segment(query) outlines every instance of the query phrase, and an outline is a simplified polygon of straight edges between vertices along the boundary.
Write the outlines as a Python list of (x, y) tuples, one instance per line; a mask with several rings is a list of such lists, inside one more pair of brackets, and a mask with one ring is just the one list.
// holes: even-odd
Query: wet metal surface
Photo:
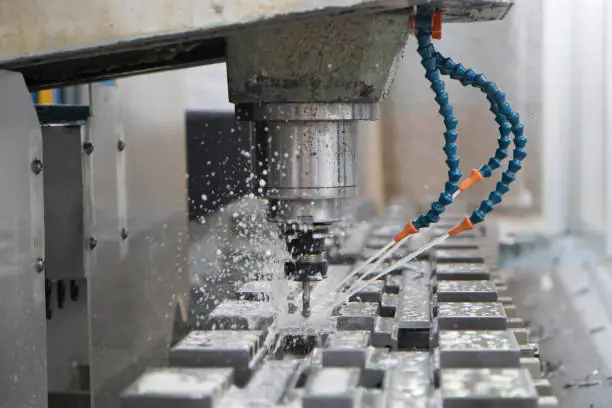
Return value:
[[(185, 350), (183, 362), (172, 359), (175, 365), (197, 365), (202, 368), (233, 367), (235, 386), (220, 395), (219, 406), (231, 408), (324, 407), (377, 408), (433, 406), (463, 408), (489, 406), (502, 407), (536, 407), (541, 396), (555, 407), (549, 382), (542, 381), (539, 369), (538, 348), (519, 319), (513, 319), (514, 330), (506, 330), (509, 319), (504, 309), (513, 306), (511, 298), (501, 302), (437, 302), (435, 295), (436, 276), (428, 262), (415, 262), (399, 274), (372, 284), (381, 297), (364, 300), (357, 298), (332, 312), (332, 317), (320, 313), (335, 299), (329, 290), (351, 271), (350, 267), (330, 266), (329, 279), (316, 283), (313, 289), (313, 316), (304, 320), (299, 313), (272, 316), (270, 325), (263, 331), (249, 331), (240, 325), (246, 316), (267, 315), (273, 302), (254, 297), (250, 300), (220, 302), (217, 315), (226, 315), (228, 324), (233, 320), (237, 326), (233, 329), (218, 331), (208, 329), (193, 333), (177, 345), (173, 351)], [(498, 281), (450, 280), (436, 282), (447, 293), (504, 293), (506, 287)], [(258, 293), (267, 291), (266, 285), (251, 284), (235, 286), (240, 293)], [(188, 357), (188, 351), (211, 357), (204, 360)], [(235, 306), (240, 313), (229, 313)]]

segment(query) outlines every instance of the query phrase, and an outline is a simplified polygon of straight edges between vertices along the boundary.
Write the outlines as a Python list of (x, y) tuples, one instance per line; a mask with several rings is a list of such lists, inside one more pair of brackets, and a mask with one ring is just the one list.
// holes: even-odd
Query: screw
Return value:
[(92, 143), (90, 142), (85, 142), (83, 145), (83, 149), (86, 155), (88, 156), (92, 154), (94, 150), (94, 147)]
[(88, 246), (90, 250), (92, 250), (96, 248), (97, 244), (97, 239), (96, 239), (93, 237), (89, 237), (88, 240)]
[(43, 258), (38, 257), (38, 258), (35, 259), (34, 264), (34, 268), (37, 273), (41, 273), (44, 271), (45, 267), (45, 262)]
[(31, 164), (31, 171), (36, 175), (40, 174), (41, 173), (43, 169), (43, 165), (41, 161), (38, 159), (34, 159)]
[(123, 228), (120, 235), (122, 240), (126, 240), (128, 237), (128, 231), (124, 228)]
[(121, 152), (125, 149), (126, 145), (126, 144), (123, 140), (119, 140), (117, 143), (117, 148), (119, 152)]

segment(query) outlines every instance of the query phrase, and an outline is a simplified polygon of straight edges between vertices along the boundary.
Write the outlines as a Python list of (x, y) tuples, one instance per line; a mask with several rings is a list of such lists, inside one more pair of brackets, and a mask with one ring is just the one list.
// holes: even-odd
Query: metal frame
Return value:
[[(217, 62), (225, 58), (225, 38), (240, 30), (256, 28), (263, 24), (275, 24), (298, 19), (318, 17), (349, 12), (391, 11), (418, 5), (441, 7), (445, 13), (445, 22), (484, 21), (503, 18), (513, 4), (513, 0), (277, 0), (236, 0), (229, 2), (180, 0), (169, 2), (158, 0), (92, 1), (75, 4), (72, 0), (56, 0), (50, 1), (25, 0), (7, 4), (0, 18), (2, 33), (0, 37), (0, 68), (22, 72), (31, 90), (70, 84), (97, 81), (102, 79)], [(66, 19), (65, 13), (69, 13), (72, 18)]]
[(0, 173), (0, 370), (0, 407), (15, 407), (47, 408), (47, 353), (45, 321), (44, 258), (43, 184), (44, 162), (42, 155), (42, 136), (35, 111), (21, 75), (0, 70), (0, 88), (4, 97), (0, 102), (0, 162), (2, 166)]

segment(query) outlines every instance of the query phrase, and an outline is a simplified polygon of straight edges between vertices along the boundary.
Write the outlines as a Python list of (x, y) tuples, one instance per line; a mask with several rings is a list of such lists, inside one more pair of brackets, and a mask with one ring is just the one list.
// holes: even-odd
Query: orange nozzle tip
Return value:
[(411, 220), (404, 228), (403, 230), (394, 237), (394, 242), (398, 242), (409, 236), (414, 234), (418, 232), (419, 231), (413, 224)]
[(448, 235), (451, 237), (455, 236), (465, 231), (471, 230), (475, 229), (472, 223), (469, 218), (470, 217), (465, 217), (465, 219), (457, 226), (451, 230), (449, 231)]
[(464, 191), (473, 185), (477, 183), (482, 180), (483, 180), (484, 177), (482, 175), (478, 170), (475, 169), (471, 171), (471, 172), (467, 179), (460, 185), (459, 189), (460, 191)]
[(441, 40), (442, 38), (442, 26), (443, 16), (442, 12), (434, 12), (432, 15), (432, 38), (437, 40)]

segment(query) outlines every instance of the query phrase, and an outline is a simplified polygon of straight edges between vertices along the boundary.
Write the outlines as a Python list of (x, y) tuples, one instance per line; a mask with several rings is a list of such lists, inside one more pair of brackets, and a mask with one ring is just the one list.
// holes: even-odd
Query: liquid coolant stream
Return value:
[[(426, 251), (445, 241), (449, 236), (447, 233), (438, 237), (422, 247), (398, 261), (371, 278), (372, 281), (377, 280), (408, 263)], [(349, 300), (353, 296), (365, 288), (366, 288), (368, 283), (364, 283), (366, 284), (355, 287), (357, 285), (352, 285), (345, 293), (339, 294), (341, 298), (334, 302), (332, 304), (326, 311), (327, 316), (331, 314), (335, 308), (340, 306)]]

